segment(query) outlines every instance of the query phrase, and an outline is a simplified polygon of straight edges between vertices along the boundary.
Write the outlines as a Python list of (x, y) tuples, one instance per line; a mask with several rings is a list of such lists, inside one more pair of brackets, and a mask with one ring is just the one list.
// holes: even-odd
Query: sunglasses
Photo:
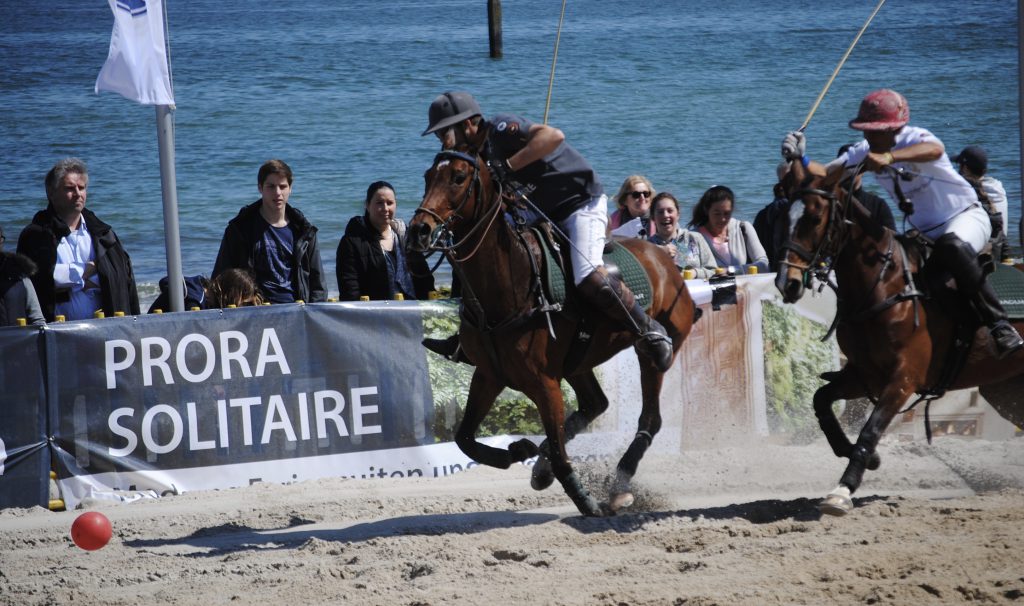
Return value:
[(634, 199), (638, 199), (644, 197), (651, 198), (651, 191), (632, 191), (628, 194)]

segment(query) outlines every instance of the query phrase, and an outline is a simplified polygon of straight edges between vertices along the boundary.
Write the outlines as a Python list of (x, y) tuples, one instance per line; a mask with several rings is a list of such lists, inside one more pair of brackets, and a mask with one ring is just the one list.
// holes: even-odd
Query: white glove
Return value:
[(783, 140), (781, 146), (781, 152), (784, 159), (789, 160), (800, 159), (805, 155), (806, 147), (806, 139), (804, 134), (799, 131), (794, 131), (787, 134)]

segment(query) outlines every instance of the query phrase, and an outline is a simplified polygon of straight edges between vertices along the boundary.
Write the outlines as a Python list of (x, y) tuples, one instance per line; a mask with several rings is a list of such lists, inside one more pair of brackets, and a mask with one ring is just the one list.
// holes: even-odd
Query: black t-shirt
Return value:
[[(603, 194), (603, 188), (592, 167), (582, 155), (570, 145), (563, 142), (555, 151), (514, 173), (514, 178), (526, 186), (529, 199), (554, 221), (562, 220), (594, 198)], [(511, 114), (497, 114), (489, 120), (488, 155), (493, 162), (506, 159), (525, 147), (529, 130), (533, 123), (527, 119)]]

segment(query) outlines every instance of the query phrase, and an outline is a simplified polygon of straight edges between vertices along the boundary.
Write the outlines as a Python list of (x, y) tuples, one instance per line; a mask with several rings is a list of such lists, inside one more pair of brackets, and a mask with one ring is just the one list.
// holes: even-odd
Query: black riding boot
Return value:
[(460, 342), (458, 333), (456, 333), (444, 339), (427, 338), (423, 339), (422, 343), (424, 347), (452, 361), (472, 364), (460, 346)]
[(588, 275), (578, 287), (580, 294), (603, 313), (639, 337), (635, 345), (636, 351), (652, 361), (660, 372), (665, 372), (671, 366), (673, 353), (673, 344), (662, 325), (648, 316), (637, 302), (631, 290), (616, 277), (606, 273), (602, 268)]
[(980, 321), (989, 328), (991, 339), (995, 346), (997, 358), (1002, 358), (1024, 348), (1024, 341), (1007, 319), (1007, 315), (985, 275), (971, 246), (953, 234), (945, 234), (936, 241), (933, 256), (938, 257), (943, 266), (952, 274), (959, 290), (970, 302)]

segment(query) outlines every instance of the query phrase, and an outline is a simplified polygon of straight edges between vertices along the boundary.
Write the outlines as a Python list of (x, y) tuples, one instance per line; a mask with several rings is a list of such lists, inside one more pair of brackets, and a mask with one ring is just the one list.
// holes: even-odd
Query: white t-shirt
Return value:
[[(899, 184), (905, 196), (914, 206), (914, 213), (908, 217), (908, 222), (925, 234), (934, 236), (945, 232), (945, 227), (948, 222), (971, 207), (979, 204), (977, 196), (970, 184), (956, 171), (946, 154), (942, 154), (938, 159), (928, 162), (895, 162), (894, 167), (904, 169), (905, 181), (901, 176)], [(933, 133), (920, 127), (906, 126), (897, 134), (893, 151), (923, 142), (942, 143)], [(862, 139), (839, 158), (847, 166), (854, 166), (863, 161), (869, 150), (868, 142)], [(898, 202), (894, 189), (892, 172), (883, 171), (875, 174), (877, 183), (887, 191), (894, 201)]]

